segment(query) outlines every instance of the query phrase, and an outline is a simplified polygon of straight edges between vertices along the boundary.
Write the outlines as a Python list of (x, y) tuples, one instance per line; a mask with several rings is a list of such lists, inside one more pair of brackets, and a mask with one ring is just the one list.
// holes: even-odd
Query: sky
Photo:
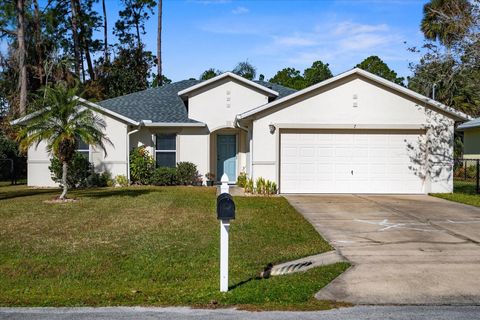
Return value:
[[(317, 59), (329, 64), (334, 75), (350, 69), (370, 55), (377, 55), (402, 77), (410, 76), (409, 63), (418, 61), (419, 56), (406, 50), (412, 46), (421, 46), (424, 38), (419, 29), (423, 5), (428, 1), (422, 0), (342, 0), (336, 1), (316, 0), (163, 0), (163, 39), (162, 54), (164, 75), (175, 81), (193, 77), (198, 78), (203, 71), (211, 67), (225, 71), (232, 70), (238, 62), (247, 60), (257, 68), (257, 76), (263, 73), (268, 80), (278, 71), (286, 67), (293, 67), (302, 71)], [(147, 49), (156, 52), (157, 12), (146, 24), (147, 33), (142, 37)], [(112, 29), (120, 8), (120, 0), (106, 0), (109, 28)], [(101, 15), (101, 8), (99, 3), (97, 9)], [(97, 37), (103, 37), (101, 29)]]

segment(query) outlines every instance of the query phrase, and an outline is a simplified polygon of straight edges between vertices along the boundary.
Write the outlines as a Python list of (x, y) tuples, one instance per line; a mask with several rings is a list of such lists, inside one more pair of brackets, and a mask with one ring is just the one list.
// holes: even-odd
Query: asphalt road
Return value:
[(480, 319), (480, 306), (357, 306), (357, 307), (337, 309), (327, 311), (305, 312), (249, 312), (230, 309), (209, 310), (184, 308), (152, 308), (130, 307), (89, 308), (0, 308), (0, 319), (19, 320), (58, 320), (62, 319), (77, 320), (120, 320), (131, 319), (142, 320), (165, 319), (174, 320), (185, 319), (232, 320), (247, 319), (252, 320), (289, 319), (356, 320), (407, 320), (433, 319), (440, 320), (471, 320)]

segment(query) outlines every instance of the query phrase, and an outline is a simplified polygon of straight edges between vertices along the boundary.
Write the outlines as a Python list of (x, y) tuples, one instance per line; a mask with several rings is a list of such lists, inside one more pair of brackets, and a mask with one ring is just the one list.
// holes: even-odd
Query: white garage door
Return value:
[(289, 131), (281, 133), (280, 142), (280, 192), (285, 193), (405, 193), (409, 194), (424, 193), (424, 158), (421, 146), (425, 135), (417, 131), (354, 131), (320, 131)]

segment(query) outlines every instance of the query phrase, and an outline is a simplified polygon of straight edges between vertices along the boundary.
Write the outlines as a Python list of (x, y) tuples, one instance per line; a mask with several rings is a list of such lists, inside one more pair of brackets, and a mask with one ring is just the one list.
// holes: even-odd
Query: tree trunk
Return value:
[(59, 198), (59, 199), (64, 200), (66, 197), (68, 189), (67, 182), (68, 163), (65, 161), (63, 161), (62, 168), (62, 177), (63, 191)]
[(71, 14), (71, 18), (72, 32), (74, 45), (75, 73), (78, 78), (80, 78), (80, 54), (79, 45), (78, 30), (77, 15), (76, 11), (75, 0), (70, 0)]
[(141, 43), (140, 33), (139, 26), (139, 22), (137, 18), (135, 21), (136, 30), (137, 42), (138, 49), (139, 47), (140, 49)]
[(102, 0), (103, 15), (104, 23), (104, 58), (105, 62), (109, 63), (109, 59), (108, 40), (108, 30), (106, 9), (105, 0)]
[(38, 0), (34, 0), (33, 2), (34, 8), (34, 16), (35, 38), (35, 47), (38, 61), (37, 64), (37, 74), (41, 87), (44, 83), (43, 57), (42, 46), (41, 27)]
[(83, 54), (84, 54), (83, 48), (81, 48), (80, 53), (80, 63), (81, 69), (82, 81), (84, 84), (86, 80), (85, 75), (84, 58)]
[(19, 115), (26, 115), (27, 93), (27, 73), (26, 58), (25, 35), (25, 0), (17, 0), (16, 4), (18, 24), (17, 28), (18, 56), (18, 62), (19, 72), (18, 87), (20, 96), (19, 97)]
[(96, 77), (95, 74), (91, 57), (89, 50), (89, 42), (84, 38), (83, 37), (83, 42), (85, 53), (85, 55), (87, 63), (87, 67), (89, 75), (91, 80), (95, 80)]
[[(81, 32), (79, 38), (81, 38), (81, 42), (83, 47), (83, 53), (84, 53), (87, 64), (87, 69), (91, 80), (95, 80), (95, 74), (91, 57), (89, 49), (89, 41), (87, 40), (85, 36), (86, 32), (85, 27), (83, 23), (83, 14), (81, 6), (79, 0), (73, 0), (75, 1), (76, 9), (77, 16), (80, 23), (80, 28)], [(84, 73), (84, 71), (83, 60), (84, 58), (82, 54), (82, 69)], [(85, 76), (83, 76), (84, 80), (85, 83)]]
[(161, 50), (162, 40), (162, 0), (158, 0), (158, 19), (157, 40), (157, 80), (158, 86), (162, 86), (163, 84), (162, 69), (162, 54)]

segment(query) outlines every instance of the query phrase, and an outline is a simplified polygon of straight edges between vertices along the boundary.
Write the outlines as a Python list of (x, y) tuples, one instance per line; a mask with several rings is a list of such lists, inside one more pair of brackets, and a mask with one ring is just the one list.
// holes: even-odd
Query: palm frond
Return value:
[(106, 154), (105, 143), (113, 144), (105, 134), (106, 124), (105, 120), (98, 116), (88, 108), (75, 98), (78, 92), (78, 87), (69, 88), (64, 83), (58, 83), (55, 86), (43, 89), (43, 94), (38, 98), (42, 101), (37, 103), (44, 106), (45, 112), (34, 118), (24, 127), (20, 131), (18, 138), (22, 150), (27, 150), (30, 146), (34, 145), (38, 146), (42, 141), (46, 142), (47, 151), (53, 155), (61, 157), (66, 155), (69, 151), (62, 150), (73, 145), (68, 141), (74, 141), (79, 138), (87, 144), (100, 146)]

